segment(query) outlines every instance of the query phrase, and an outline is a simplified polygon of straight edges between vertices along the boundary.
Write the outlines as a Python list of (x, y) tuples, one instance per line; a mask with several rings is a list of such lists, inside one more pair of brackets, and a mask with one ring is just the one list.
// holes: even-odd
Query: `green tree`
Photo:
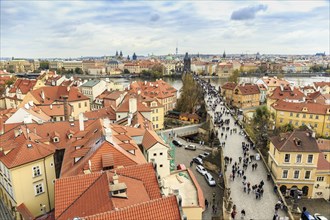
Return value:
[(128, 69), (124, 69), (124, 74), (130, 74), (130, 71)]
[(272, 121), (271, 123), (273, 117), (272, 113), (268, 110), (266, 106), (262, 106), (262, 107), (257, 108), (255, 113), (252, 119), (252, 132), (254, 133), (256, 144), (257, 142), (257, 146), (266, 146), (268, 139), (268, 132), (272, 125)]
[(40, 70), (44, 70), (49, 69), (49, 61), (40, 61), (40, 67), (39, 68)]
[(7, 87), (15, 83), (17, 79), (16, 77), (13, 77), (11, 78), (5, 82), (5, 84)]
[(81, 74), (82, 75), (83, 74), (83, 70), (81, 69), (82, 68), (76, 67), (74, 72), (77, 74)]
[(177, 102), (176, 109), (181, 112), (185, 112), (194, 113), (199, 105), (200, 107), (204, 101), (203, 96), (203, 91), (201, 87), (194, 81), (192, 75), (188, 74), (184, 74), (182, 79), (183, 81), (183, 85), (181, 89), (181, 92), (180, 97)]
[(236, 69), (228, 79), (229, 82), (233, 82), (238, 83), (239, 76), (240, 74), (238, 70)]

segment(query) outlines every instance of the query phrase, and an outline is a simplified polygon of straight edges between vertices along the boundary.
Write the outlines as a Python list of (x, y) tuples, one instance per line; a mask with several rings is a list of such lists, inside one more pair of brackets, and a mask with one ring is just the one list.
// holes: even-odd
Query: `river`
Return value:
[[(314, 82), (327, 81), (328, 83), (330, 79), (327, 77), (286, 77), (285, 79), (291, 83), (292, 83), (297, 86), (308, 85), (306, 84), (311, 84)], [(182, 86), (182, 80), (178, 78), (163, 78), (163, 80), (170, 84), (176, 89), (178, 90), (178, 98), (180, 94), (180, 90)], [(126, 79), (121, 78), (117, 79), (116, 78), (114, 79), (110, 79), (116, 82), (120, 82), (121, 83), (126, 87), (128, 86), (130, 82), (137, 81), (144, 81), (144, 79), (140, 78), (132, 78), (128, 80)], [(215, 78), (207, 78), (204, 80), (210, 80), (210, 83), (217, 88), (227, 82), (227, 79)], [(253, 83), (257, 81), (258, 77), (239, 77), (240, 83), (245, 82)]]

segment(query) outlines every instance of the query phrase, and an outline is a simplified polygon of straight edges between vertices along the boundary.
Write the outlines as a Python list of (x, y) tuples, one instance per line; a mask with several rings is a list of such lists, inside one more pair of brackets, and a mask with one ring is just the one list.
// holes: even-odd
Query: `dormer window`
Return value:
[(53, 140), (54, 143), (58, 143), (59, 141), (59, 137), (54, 137)]
[(67, 135), (68, 139), (71, 139), (73, 136), (74, 135), (70, 133)]

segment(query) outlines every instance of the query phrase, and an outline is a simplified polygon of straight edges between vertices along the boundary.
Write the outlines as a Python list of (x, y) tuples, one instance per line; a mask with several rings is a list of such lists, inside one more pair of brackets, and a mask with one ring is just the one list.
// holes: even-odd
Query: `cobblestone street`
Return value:
[[(259, 184), (262, 179), (265, 184), (263, 188), (264, 192), (261, 199), (256, 199), (255, 195), (251, 190), (250, 194), (244, 193), (243, 188), (243, 177), (236, 177), (234, 181), (230, 180), (230, 176), (232, 168), (231, 167), (234, 163), (239, 161), (239, 157), (243, 157), (242, 143), (243, 141), (247, 142), (244, 136), (243, 136), (238, 133), (242, 130), (234, 124), (234, 118), (230, 114), (222, 116), (222, 120), (230, 119), (230, 124), (224, 126), (228, 126), (231, 128), (237, 128), (237, 132), (230, 135), (230, 131), (224, 131), (217, 129), (220, 142), (226, 142), (225, 147), (223, 147), (224, 156), (231, 157), (232, 159), (232, 164), (228, 164), (226, 175), (228, 180), (228, 184), (231, 190), (231, 196), (237, 208), (236, 220), (241, 218), (241, 210), (244, 209), (246, 213), (245, 219), (258, 219), (262, 220), (267, 219), (272, 219), (274, 215), (275, 211), (274, 207), (278, 200), (277, 195), (273, 191), (273, 183), (267, 181), (267, 172), (262, 160), (257, 161), (255, 160), (252, 162), (258, 164), (257, 169), (253, 172), (250, 164), (244, 174), (247, 178), (247, 182), (251, 182), (251, 185)], [(278, 215), (285, 218), (286, 214), (280, 209)], [(256, 153), (252, 148), (249, 153), (252, 155)], [(219, 111), (222, 106), (218, 105), (215, 111)], [(214, 113), (211, 109), (209, 112), (212, 117), (214, 117)], [(221, 133), (224, 133), (223, 138), (221, 138)], [(225, 134), (227, 134), (227, 140), (225, 140)]]

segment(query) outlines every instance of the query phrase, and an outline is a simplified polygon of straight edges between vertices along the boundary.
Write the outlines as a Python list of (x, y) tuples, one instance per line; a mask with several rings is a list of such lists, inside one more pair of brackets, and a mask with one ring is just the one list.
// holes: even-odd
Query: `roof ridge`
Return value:
[(283, 143), (280, 149), (281, 151), (282, 149), (286, 144), (288, 141), (292, 136), (294, 132), (295, 131), (291, 132), (291, 133), (288, 138), (287, 137), (284, 143)]
[[(95, 179), (95, 181), (90, 184), (77, 198), (73, 201), (72, 202), (69, 206), (66, 206), (68, 207), (64, 210), (62, 212), (57, 218), (61, 217), (77, 200), (81, 197), (82, 197), (83, 194), (88, 191), (91, 187), (92, 186), (105, 174), (106, 174), (105, 172), (101, 172), (101, 175)], [(84, 175), (86, 175), (85, 173)]]

